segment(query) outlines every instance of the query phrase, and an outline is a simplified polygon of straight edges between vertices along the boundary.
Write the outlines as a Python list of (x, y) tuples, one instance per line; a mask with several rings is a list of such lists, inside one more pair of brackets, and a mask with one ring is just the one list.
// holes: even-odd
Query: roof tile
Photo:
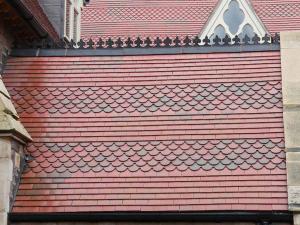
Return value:
[[(262, 53), (239, 53), (114, 57), (62, 57), (10, 58), (7, 64), (4, 76), (5, 83), (14, 101), (19, 115), (35, 141), (26, 148), (27, 153), (33, 158), (23, 176), (13, 212), (69, 212), (131, 210), (154, 211), (249, 209), (248, 205), (265, 210), (287, 210), (285, 158), (283, 132), (280, 56), (278, 52), (264, 52)], [(235, 65), (240, 72), (225, 70), (221, 73), (215, 73), (228, 65)], [(164, 80), (163, 71), (171, 72), (168, 79)], [(276, 202), (268, 193), (277, 192)], [(276, 69), (268, 70), (270, 64)]]
[[(169, 1), (165, 0), (141, 1), (127, 1), (95, 0), (83, 9), (82, 20), (82, 37), (87, 38), (100, 36), (103, 38), (114, 37), (112, 38), (122, 37), (124, 40), (128, 37), (134, 37), (138, 36), (145, 37), (151, 36), (153, 40), (158, 36), (164, 37), (168, 36), (173, 37), (177, 36), (184, 37), (187, 35), (194, 36), (199, 34), (215, 8), (218, 0), (193, 0)], [(266, 0), (251, 0), (255, 11), (267, 28), (268, 31), (272, 33), (290, 30), (295, 30), (299, 29), (300, 2), (293, 0), (276, 0), (272, 1)]]

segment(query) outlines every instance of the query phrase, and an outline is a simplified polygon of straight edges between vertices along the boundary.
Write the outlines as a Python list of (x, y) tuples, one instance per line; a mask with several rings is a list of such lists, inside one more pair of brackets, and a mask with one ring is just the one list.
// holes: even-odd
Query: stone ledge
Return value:
[(2, 112), (0, 112), (0, 136), (6, 136), (7, 134), (11, 134), (10, 136), (12, 135), (22, 139), (23, 141), (27, 142), (32, 141), (32, 138), (21, 123), (20, 121), (15, 120), (12, 116)]
[(1, 78), (1, 75), (0, 78), (0, 93), (1, 93), (6, 97), (9, 99), (10, 99), (10, 96)]
[(14, 117), (15, 119), (19, 119), (19, 117), (10, 99), (9, 99), (2, 94), (0, 94), (0, 111), (5, 112), (5, 113), (10, 115)]
[(299, 74), (300, 66), (300, 60), (299, 53), (300, 49), (282, 49), (281, 54), (282, 73), (283, 81), (282, 79), (283, 93), (283, 97), (284, 105), (295, 105), (300, 104), (300, 78)]

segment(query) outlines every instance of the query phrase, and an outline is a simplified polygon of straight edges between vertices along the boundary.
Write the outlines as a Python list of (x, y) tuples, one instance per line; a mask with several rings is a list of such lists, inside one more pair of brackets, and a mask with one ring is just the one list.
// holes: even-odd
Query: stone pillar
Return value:
[(5, 224), (7, 219), (7, 212), (9, 212), (10, 204), (9, 206), (10, 194), (10, 183), (12, 182), (13, 172), (13, 166), (11, 158), (12, 153), (11, 151), (11, 147), (10, 140), (5, 138), (0, 138), (0, 224)]
[(294, 225), (300, 225), (300, 214), (295, 213), (294, 216)]
[(31, 140), (30, 136), (22, 125), (20, 121), (16, 111), (12, 103), (9, 95), (0, 76), (0, 225), (7, 225), (7, 216), (10, 211), (12, 207), (14, 198), (16, 193), (19, 181), (24, 163), (24, 155), (23, 148), (27, 142)]
[(284, 120), (285, 142), (287, 157), (288, 192), (289, 211), (290, 210), (294, 212), (294, 224), (300, 225), (300, 31), (294, 32), (281, 32), (281, 53), (282, 73), (283, 95), (283, 103), (284, 111), (283, 116)]
[(24, 160), (23, 148), (27, 142), (31, 140), (30, 136), (19, 121), (19, 117), (12, 103), (9, 95), (2, 80), (1, 75), (7, 57), (11, 46), (14, 39), (9, 29), (8, 30), (4, 23), (0, 18), (0, 225), (7, 225), (7, 214), (11, 209), (21, 173), (22, 169), (22, 163)]

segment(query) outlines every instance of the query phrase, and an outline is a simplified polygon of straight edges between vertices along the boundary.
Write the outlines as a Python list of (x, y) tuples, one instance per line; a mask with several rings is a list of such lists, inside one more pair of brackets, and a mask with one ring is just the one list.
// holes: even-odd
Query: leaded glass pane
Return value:
[(229, 6), (227, 10), (225, 12), (223, 16), (224, 22), (228, 25), (229, 29), (229, 30), (233, 35), (237, 33), (240, 25), (241, 25), (245, 18), (245, 16), (244, 12), (240, 9), (239, 4), (236, 0), (232, 0), (229, 4)]
[(239, 34), (239, 36), (241, 39), (241, 41), (243, 37), (244, 38), (247, 33), (247, 36), (251, 39), (253, 38), (255, 34), (253, 28), (250, 24), (246, 24), (243, 28), (242, 33)]
[(223, 39), (225, 37), (226, 33), (225, 28), (221, 25), (219, 25), (215, 28), (214, 33), (210, 38), (211, 42), (213, 42), (213, 40), (216, 36), (217, 34), (219, 38)]

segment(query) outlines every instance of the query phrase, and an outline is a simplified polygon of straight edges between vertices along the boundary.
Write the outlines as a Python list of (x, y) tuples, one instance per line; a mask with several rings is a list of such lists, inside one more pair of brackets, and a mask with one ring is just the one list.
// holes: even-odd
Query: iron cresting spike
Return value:
[(30, 40), (26, 39), (21, 42), (15, 42), (14, 47), (17, 48), (33, 48), (56, 49), (67, 49), (65, 48), (74, 49), (92, 49), (115, 48), (157, 48), (180, 47), (195, 47), (220, 46), (243, 45), (259, 45), (280, 44), (280, 36), (277, 32), (273, 37), (266, 33), (263, 37), (259, 37), (256, 33), (254, 36), (250, 37), (246, 34), (244, 37), (237, 35), (231, 39), (228, 34), (223, 37), (216, 35), (210, 38), (207, 35), (204, 39), (200, 39), (199, 36), (192, 37), (188, 36), (182, 37), (181, 38), (177, 36), (174, 38), (167, 36), (165, 38), (157, 37), (154, 40), (150, 37), (140, 38), (142, 37), (132, 38), (129, 37), (125, 40), (120, 37), (115, 40), (110, 36), (106, 41), (100, 38), (96, 41), (91, 38), (87, 40), (86, 39), (87, 43), (81, 38), (77, 44), (73, 39), (68, 42), (61, 38), (58, 42), (55, 42), (50, 39), (46, 39)]

